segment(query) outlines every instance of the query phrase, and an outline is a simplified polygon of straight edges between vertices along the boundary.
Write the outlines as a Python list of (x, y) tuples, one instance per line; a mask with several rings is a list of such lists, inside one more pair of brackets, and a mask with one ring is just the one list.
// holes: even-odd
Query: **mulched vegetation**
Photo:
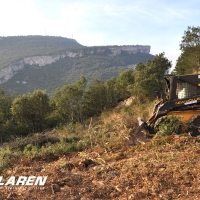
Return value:
[(126, 144), (120, 149), (112, 150), (108, 150), (99, 146), (95, 146), (81, 152), (63, 154), (51, 155), (31, 161), (25, 158), (20, 160), (4, 171), (3, 177), (17, 176), (48, 176), (47, 182), (43, 188), (38, 189), (30, 186), (29, 190), (10, 190), (4, 189), (0, 190), (0, 199), (18, 200), (35, 199), (54, 199), (83, 200), (118, 199), (122, 200), (133, 199), (137, 200), (144, 199), (161, 199), (165, 200), (176, 199), (200, 199), (200, 139), (187, 136), (166, 136), (168, 137), (154, 139), (146, 143), (135, 146), (130, 146)]

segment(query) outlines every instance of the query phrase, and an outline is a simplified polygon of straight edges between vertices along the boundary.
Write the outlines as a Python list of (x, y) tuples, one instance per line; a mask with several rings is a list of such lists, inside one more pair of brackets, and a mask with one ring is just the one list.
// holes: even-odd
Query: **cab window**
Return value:
[(177, 82), (176, 95), (178, 99), (182, 99), (190, 97), (197, 95), (197, 86), (186, 82), (180, 81)]

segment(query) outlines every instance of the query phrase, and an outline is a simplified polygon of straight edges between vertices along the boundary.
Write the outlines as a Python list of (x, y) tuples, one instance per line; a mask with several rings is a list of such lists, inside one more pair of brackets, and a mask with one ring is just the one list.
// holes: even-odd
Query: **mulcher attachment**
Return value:
[(149, 132), (149, 127), (146, 122), (144, 122), (139, 116), (138, 118), (139, 126), (136, 130), (134, 134), (131, 136), (131, 140), (133, 145), (144, 143), (146, 143), (149, 139), (148, 140)]

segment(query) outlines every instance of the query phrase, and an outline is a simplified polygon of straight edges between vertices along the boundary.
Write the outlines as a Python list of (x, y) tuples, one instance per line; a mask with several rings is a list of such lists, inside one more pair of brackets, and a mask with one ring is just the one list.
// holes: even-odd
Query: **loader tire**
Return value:
[(200, 114), (196, 114), (198, 115), (194, 115), (190, 120), (190, 122), (188, 128), (191, 135), (192, 136), (196, 137), (196, 136), (200, 135)]

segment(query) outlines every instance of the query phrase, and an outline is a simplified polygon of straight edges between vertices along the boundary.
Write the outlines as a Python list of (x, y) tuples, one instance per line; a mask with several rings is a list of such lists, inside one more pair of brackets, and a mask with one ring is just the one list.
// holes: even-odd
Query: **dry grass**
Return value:
[[(78, 127), (79, 132), (81, 129), (81, 135), (90, 134), (89, 140), (89, 145), (84, 150), (77, 152), (56, 153), (38, 157), (32, 160), (24, 158), (4, 169), (3, 174), (8, 177), (12, 175), (17, 176), (43, 175), (48, 177), (45, 187), (41, 190), (30, 188), (30, 190), (15, 190), (11, 191), (6, 189), (0, 190), (0, 195), (1, 199), (21, 199), (51, 199), (88, 200), (99, 199), (122, 200), (133, 199), (137, 200), (150, 199), (160, 200), (173, 199), (200, 199), (200, 162), (199, 158), (200, 150), (200, 139), (183, 136), (177, 136), (159, 137), (154, 139), (143, 145), (131, 146), (126, 144), (126, 137), (128, 137), (129, 131), (135, 124), (132, 116), (123, 111), (109, 111), (102, 115), (100, 119), (91, 121), (84, 127)], [(69, 135), (66, 129), (61, 130), (62, 137)]]

